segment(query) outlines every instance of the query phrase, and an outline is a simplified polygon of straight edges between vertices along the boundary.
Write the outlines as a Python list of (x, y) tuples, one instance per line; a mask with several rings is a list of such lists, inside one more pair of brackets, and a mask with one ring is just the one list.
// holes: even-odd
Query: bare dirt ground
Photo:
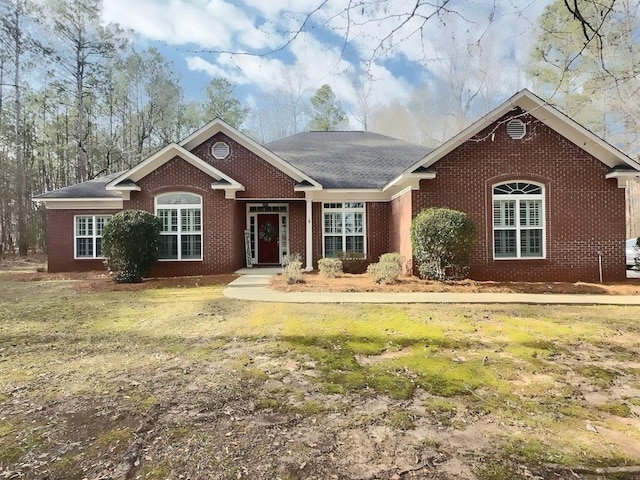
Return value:
[(467, 280), (444, 282), (426, 281), (413, 276), (399, 278), (397, 282), (391, 285), (375, 284), (365, 275), (345, 274), (340, 277), (329, 279), (325, 278), (317, 272), (303, 274), (303, 282), (291, 285), (287, 284), (282, 276), (277, 276), (271, 279), (269, 287), (282, 291), (315, 291), (338, 292), (447, 292), (470, 293), (490, 293), (579, 294), (634, 295), (640, 294), (640, 279), (629, 279), (622, 283), (608, 283), (600, 284), (580, 282), (573, 283), (563, 282), (500, 282)]
[[(334, 317), (349, 319), (366, 318), (363, 324), (388, 321), (401, 310), (400, 326), (426, 316), (421, 306), (382, 308), (351, 306), (323, 307), (321, 312), (309, 312), (306, 306), (248, 304), (220, 297), (221, 288), (194, 288), (228, 284), (234, 275), (149, 279), (134, 285), (115, 284), (104, 271), (52, 275), (42, 271), (43, 258), (2, 260), (0, 269), (0, 479), (129, 480), (135, 479), (384, 480), (418, 479), (465, 480), (640, 479), (639, 402), (638, 328), (618, 318), (637, 314), (633, 307), (584, 309), (577, 318), (585, 325), (543, 324), (530, 336), (520, 337), (518, 317), (532, 318), (531, 329), (547, 311), (526, 305), (510, 311), (508, 307), (431, 306), (429, 312), (448, 336), (431, 340), (434, 345), (428, 356), (443, 362), (448, 370), (470, 368), (472, 372), (495, 372), (496, 380), (508, 382), (509, 395), (488, 384), (458, 396), (441, 396), (419, 386), (408, 398), (398, 398), (368, 386), (350, 390), (351, 377), (363, 373), (367, 382), (391, 369), (389, 362), (410, 357), (420, 341), (421, 352), (430, 347), (420, 337), (405, 345), (390, 343), (382, 353), (366, 351), (376, 336), (339, 326), (337, 331), (314, 333), (314, 326)], [(634, 281), (618, 285), (461, 282), (439, 284), (406, 277), (394, 286), (375, 286), (364, 276), (349, 275), (328, 281), (309, 273), (302, 284), (290, 286), (275, 276), (272, 288), (343, 291), (465, 291), (639, 294), (640, 284)], [(564, 444), (575, 441), (603, 457), (570, 460), (559, 453)], [(275, 332), (282, 322), (299, 319), (299, 326), (289, 338)], [(420, 381), (409, 368), (395, 371), (404, 385)], [(326, 391), (338, 373), (346, 391)], [(557, 316), (573, 316), (572, 309), (559, 306)], [(396, 341), (391, 327), (383, 330), (384, 340)], [(169, 287), (189, 288), (166, 295), (160, 289)], [(552, 429), (557, 422), (566, 422), (567, 432)], [(148, 298), (137, 292), (158, 289)], [(498, 317), (514, 316), (513, 326)]]

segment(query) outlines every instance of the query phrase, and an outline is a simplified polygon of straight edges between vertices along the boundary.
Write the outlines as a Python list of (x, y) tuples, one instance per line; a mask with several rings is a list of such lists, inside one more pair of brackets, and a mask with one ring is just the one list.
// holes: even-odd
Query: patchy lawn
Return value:
[(639, 478), (640, 452), (640, 307), (594, 307), (479, 305), (310, 305), (247, 303), (222, 297), (223, 282), (176, 279), (173, 288), (146, 282), (129, 292), (90, 287), (97, 278), (26, 280), (15, 273), (0, 273), (0, 478), (79, 479), (251, 478), (256, 479), (388, 479), (397, 478), (476, 479)]

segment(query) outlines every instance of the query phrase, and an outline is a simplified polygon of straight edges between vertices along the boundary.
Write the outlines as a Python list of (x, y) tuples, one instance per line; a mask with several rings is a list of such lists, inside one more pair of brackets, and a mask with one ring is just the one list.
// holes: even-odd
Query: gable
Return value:
[[(117, 191), (123, 193), (133, 191), (141, 191), (137, 183), (142, 179), (164, 165), (169, 161), (177, 159), (198, 169), (212, 178), (211, 189), (224, 189), (226, 198), (234, 198), (235, 192), (244, 190), (244, 186), (231, 177), (174, 143), (168, 145), (136, 166), (116, 178), (106, 185), (106, 191)], [(124, 198), (127, 199), (128, 195), (124, 194)]]
[[(244, 190), (237, 193), (237, 198), (304, 198), (304, 192), (299, 189), (301, 183), (294, 177), (266, 160), (239, 142), (222, 132), (218, 132), (195, 147), (191, 153), (227, 176), (233, 178), (244, 186)], [(213, 153), (213, 147), (222, 143), (228, 146), (228, 155), (224, 158), (216, 158)]]
[(620, 181), (629, 176), (640, 177), (640, 164), (571, 119), (549, 104), (525, 89), (515, 95), (492, 111), (434, 150), (418, 162), (411, 166), (388, 185), (394, 185), (408, 181), (418, 173), (428, 171), (431, 166), (460, 146), (470, 141), (479, 140), (475, 137), (491, 137), (500, 129), (506, 128), (505, 121), (514, 116), (526, 113), (539, 121), (600, 162), (608, 168), (607, 178), (619, 178), (619, 186), (624, 186)]

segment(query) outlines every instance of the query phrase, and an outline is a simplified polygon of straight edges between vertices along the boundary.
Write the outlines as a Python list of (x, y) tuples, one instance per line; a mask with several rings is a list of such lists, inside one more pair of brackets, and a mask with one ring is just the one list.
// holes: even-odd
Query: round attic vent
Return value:
[(224, 142), (216, 142), (212, 147), (212, 154), (214, 158), (220, 160), (225, 159), (229, 155), (230, 149), (229, 145)]
[(526, 125), (522, 121), (517, 119), (513, 119), (507, 123), (506, 127), (508, 135), (513, 139), (521, 139), (525, 136), (526, 132)]

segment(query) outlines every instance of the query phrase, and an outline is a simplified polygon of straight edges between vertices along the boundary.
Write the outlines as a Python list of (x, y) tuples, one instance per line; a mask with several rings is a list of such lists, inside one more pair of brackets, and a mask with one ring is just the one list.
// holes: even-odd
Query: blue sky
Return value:
[[(390, 0), (386, 2), (369, 2), (379, 6), (349, 12), (348, 20), (344, 10), (348, 0), (227, 0), (104, 0), (103, 18), (107, 22), (116, 22), (132, 31), (139, 46), (157, 46), (175, 65), (189, 100), (199, 99), (204, 85), (213, 77), (222, 76), (237, 85), (240, 98), (249, 105), (262, 95), (290, 89), (292, 84), (310, 93), (325, 83), (329, 84), (348, 109), (355, 105), (357, 85), (369, 84), (373, 101), (379, 106), (396, 100), (405, 101), (415, 85), (450, 81), (452, 64), (471, 82), (476, 75), (499, 74), (500, 80), (490, 82), (495, 96), (505, 98), (527, 85), (521, 70), (536, 32), (536, 20), (550, 0), (452, 0), (447, 6), (451, 11), (429, 19), (423, 25), (415, 18), (400, 28), (401, 17), (396, 15), (409, 11), (416, 0)], [(282, 47), (300, 27), (309, 12), (322, 3), (322, 8), (311, 17), (300, 35), (281, 51), (269, 53)], [(426, 16), (432, 13), (425, 5), (418, 13)], [(252, 55), (231, 54), (219, 52), (246, 52)]]

